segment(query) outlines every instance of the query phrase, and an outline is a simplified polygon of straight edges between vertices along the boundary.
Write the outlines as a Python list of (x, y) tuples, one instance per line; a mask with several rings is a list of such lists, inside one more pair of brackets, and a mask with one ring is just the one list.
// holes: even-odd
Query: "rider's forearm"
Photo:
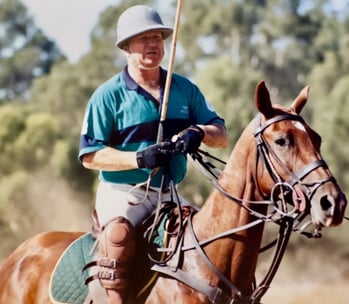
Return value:
[(228, 134), (226, 129), (223, 125), (219, 124), (213, 124), (209, 125), (197, 125), (204, 131), (205, 135), (202, 142), (208, 146), (211, 147), (223, 148), (228, 146)]
[(82, 159), (82, 163), (85, 168), (92, 169), (107, 171), (113, 171), (134, 169), (138, 167), (137, 165), (136, 154), (135, 152), (121, 151), (110, 147), (106, 147), (102, 149), (95, 152), (83, 155)]

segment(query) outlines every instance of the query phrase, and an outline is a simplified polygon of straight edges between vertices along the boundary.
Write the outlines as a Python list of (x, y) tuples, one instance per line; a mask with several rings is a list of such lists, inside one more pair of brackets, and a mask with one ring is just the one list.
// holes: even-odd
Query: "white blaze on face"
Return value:
[(299, 121), (295, 121), (294, 124), (295, 127), (300, 130), (304, 132), (306, 132), (305, 126), (300, 122)]

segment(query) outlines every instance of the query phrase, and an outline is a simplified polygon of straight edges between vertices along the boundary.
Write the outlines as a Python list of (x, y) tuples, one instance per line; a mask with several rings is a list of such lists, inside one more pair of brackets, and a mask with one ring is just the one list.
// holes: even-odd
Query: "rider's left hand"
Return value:
[(197, 151), (205, 135), (203, 129), (195, 125), (193, 125), (186, 129), (185, 129), (178, 134), (176, 139), (175, 142), (175, 146), (178, 151), (185, 154), (188, 153), (193, 153)]

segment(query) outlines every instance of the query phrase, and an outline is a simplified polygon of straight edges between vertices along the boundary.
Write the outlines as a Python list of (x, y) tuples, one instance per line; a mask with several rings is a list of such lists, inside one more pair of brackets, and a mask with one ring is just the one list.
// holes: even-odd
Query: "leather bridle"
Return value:
[[(301, 116), (292, 114), (287, 114), (283, 115), (277, 116), (266, 121), (262, 126), (259, 121), (259, 126), (254, 134), (255, 137), (257, 150), (256, 155), (256, 166), (254, 175), (255, 183), (263, 197), (265, 196), (260, 189), (257, 180), (257, 168), (260, 159), (267, 169), (270, 175), (274, 181), (277, 187), (284, 185), (288, 188), (290, 188), (294, 191), (294, 186), (297, 185), (303, 192), (296, 191), (298, 195), (303, 196), (302, 200), (304, 197), (309, 205), (316, 191), (324, 184), (328, 182), (336, 182), (333, 176), (331, 175), (324, 179), (313, 183), (306, 183), (303, 181), (305, 177), (315, 170), (321, 167), (325, 169), (329, 169), (326, 163), (323, 159), (318, 159), (310, 163), (304, 167), (298, 172), (295, 173), (288, 169), (273, 150), (263, 136), (263, 132), (270, 126), (275, 123), (286, 120), (298, 121), (305, 125), (303, 118)], [(271, 160), (271, 157), (277, 162), (290, 178), (288, 181), (283, 181), (279, 174), (275, 169)]]
[[(201, 150), (191, 155), (194, 161), (198, 163), (206, 172), (204, 174), (221, 194), (238, 204), (257, 219), (243, 226), (234, 228), (201, 241), (197, 239), (192, 223), (192, 214), (187, 222), (193, 245), (185, 246), (176, 246), (179, 251), (195, 250), (212, 271), (218, 276), (220, 280), (235, 296), (231, 297), (220, 288), (208, 285), (193, 278), (176, 266), (176, 273), (166, 265), (155, 264), (151, 269), (174, 277), (207, 296), (212, 303), (247, 304), (258, 304), (263, 296), (269, 288), (284, 255), (292, 231), (300, 233), (310, 237), (320, 237), (319, 227), (315, 227), (314, 233), (305, 231), (312, 221), (303, 224), (304, 219), (309, 215), (310, 203), (317, 190), (327, 182), (337, 183), (332, 175), (317, 182), (307, 183), (303, 181), (310, 173), (319, 168), (328, 169), (326, 162), (322, 159), (318, 159), (308, 164), (298, 172), (294, 173), (286, 167), (265, 139), (263, 133), (268, 127), (278, 122), (286, 120), (298, 121), (306, 127), (304, 120), (301, 116), (292, 114), (284, 114), (272, 118), (261, 124), (261, 116), (256, 116), (257, 127), (254, 133), (256, 144), (256, 157), (254, 173), (254, 181), (257, 188), (264, 200), (260, 201), (249, 201), (230, 195), (218, 181), (221, 171), (210, 162), (203, 159), (202, 155), (213, 158), (225, 164), (226, 163)], [(230, 236), (240, 231), (245, 230), (260, 224), (264, 222), (274, 222), (280, 226), (278, 236), (273, 242), (260, 249), (261, 252), (275, 246), (274, 255), (270, 266), (265, 276), (258, 285), (254, 284), (252, 294), (247, 296), (242, 294), (235, 285), (226, 278), (207, 257), (203, 248), (208, 244), (224, 237)], [(269, 196), (263, 193), (258, 183), (257, 179), (258, 165), (262, 163), (275, 183)], [(253, 210), (249, 205), (253, 204), (266, 204), (273, 209), (266, 215)], [(289, 181), (284, 181), (274, 167), (272, 157), (289, 177)], [(289, 211), (289, 206), (293, 206), (293, 210)], [(168, 251), (164, 247), (161, 251)], [(172, 191), (176, 191), (174, 186)]]

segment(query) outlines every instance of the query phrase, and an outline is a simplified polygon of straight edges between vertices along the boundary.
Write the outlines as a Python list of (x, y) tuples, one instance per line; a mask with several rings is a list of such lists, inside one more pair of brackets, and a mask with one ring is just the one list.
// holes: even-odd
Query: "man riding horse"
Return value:
[(159, 201), (167, 201), (173, 199), (170, 184), (176, 185), (184, 178), (186, 171), (186, 154), (195, 152), (202, 142), (211, 147), (226, 147), (229, 142), (224, 122), (207, 102), (197, 86), (184, 77), (177, 74), (171, 75), (172, 79), (163, 141), (157, 143), (157, 135), (167, 73), (160, 65), (164, 56), (164, 40), (172, 34), (172, 28), (165, 26), (157, 12), (149, 6), (137, 5), (126, 10), (119, 18), (117, 25), (117, 46), (127, 58), (127, 64), (123, 70), (102, 84), (92, 95), (86, 109), (81, 135), (79, 158), (85, 168), (99, 170), (99, 183), (96, 196), (95, 214), (100, 227), (98, 238), (99, 244), (99, 252), (96, 263), (97, 267), (91, 270), (89, 280), (91, 297), (100, 297), (101, 288), (105, 289), (105, 302), (124, 303), (128, 286), (129, 268), (135, 255), (135, 228), (154, 211)]

